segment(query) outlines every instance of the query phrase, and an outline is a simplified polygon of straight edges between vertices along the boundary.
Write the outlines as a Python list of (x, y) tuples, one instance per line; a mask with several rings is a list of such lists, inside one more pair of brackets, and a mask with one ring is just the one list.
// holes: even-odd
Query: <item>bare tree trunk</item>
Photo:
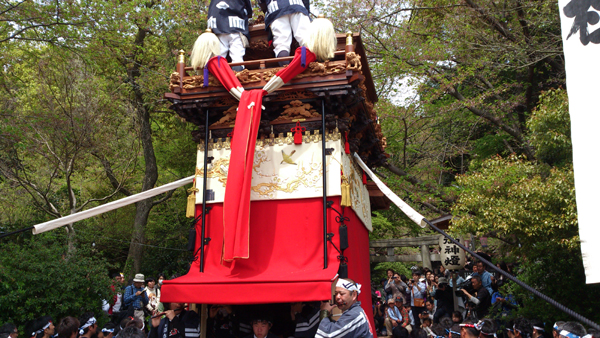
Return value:
[[(136, 50), (134, 53), (134, 60), (137, 60), (127, 69), (134, 96), (134, 102), (133, 103), (136, 107), (136, 113), (139, 124), (139, 129), (145, 163), (145, 170), (141, 192), (154, 188), (158, 177), (158, 172), (152, 139), (151, 131), (150, 112), (145, 104), (143, 94), (137, 82), (140, 75), (140, 67), (142, 61), (137, 59), (142, 50), (147, 31), (139, 27), (135, 42)], [(136, 203), (136, 214), (133, 226), (133, 233), (127, 260), (133, 264), (133, 270), (129, 271), (129, 275), (139, 273), (141, 269), (143, 250), (143, 245), (145, 242), (144, 230), (147, 223), (149, 214), (154, 204), (152, 198)]]

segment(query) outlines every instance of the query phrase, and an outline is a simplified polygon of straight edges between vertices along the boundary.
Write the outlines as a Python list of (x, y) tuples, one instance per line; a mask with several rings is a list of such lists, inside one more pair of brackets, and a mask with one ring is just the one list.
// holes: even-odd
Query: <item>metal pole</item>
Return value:
[(205, 131), (204, 154), (203, 180), (202, 199), (202, 214), (201, 233), (200, 256), (200, 272), (204, 272), (204, 257), (205, 235), (206, 211), (206, 202), (207, 180), (207, 174), (208, 170), (207, 166), (208, 162), (208, 151), (209, 129), (209, 111), (207, 108), (205, 118)]
[(324, 268), (325, 270), (328, 266), (327, 241), (327, 189), (326, 166), (326, 138), (325, 115), (325, 99), (322, 102), (322, 160), (323, 187), (323, 241), (324, 263)]

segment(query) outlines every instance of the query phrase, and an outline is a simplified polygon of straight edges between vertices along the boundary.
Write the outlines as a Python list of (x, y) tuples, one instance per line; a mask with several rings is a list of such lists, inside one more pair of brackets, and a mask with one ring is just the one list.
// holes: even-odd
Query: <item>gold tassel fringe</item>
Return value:
[(196, 187), (196, 179), (194, 179), (192, 188), (191, 188), (187, 190), (189, 194), (187, 200), (186, 217), (189, 218), (194, 218), (195, 216), (196, 193), (200, 191)]
[(348, 181), (348, 178), (344, 175), (341, 176), (342, 181), (341, 186), (341, 193), (342, 195), (341, 200), (341, 204), (340, 205), (344, 207), (350, 207), (352, 206), (350, 194), (350, 185)]

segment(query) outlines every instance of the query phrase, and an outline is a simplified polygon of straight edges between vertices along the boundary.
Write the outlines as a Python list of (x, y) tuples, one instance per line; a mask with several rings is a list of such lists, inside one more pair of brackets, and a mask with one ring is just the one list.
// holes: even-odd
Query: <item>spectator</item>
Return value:
[(150, 277), (146, 279), (146, 296), (148, 299), (148, 303), (146, 306), (146, 308), (151, 315), (153, 315), (158, 312), (158, 306), (160, 302), (160, 289), (156, 285), (154, 278)]
[(493, 293), (492, 286), (492, 278), (493, 276), (487, 271), (485, 266), (482, 261), (478, 261), (476, 264), (477, 273), (481, 278), (482, 284), (488, 291), (490, 295)]
[(111, 289), (114, 295), (112, 302), (109, 302), (109, 307), (107, 313), (110, 315), (116, 314), (121, 311), (122, 301), (122, 294), (121, 292), (124, 280), (124, 277), (122, 273), (115, 273), (112, 275), (113, 279), (111, 286)]
[(435, 335), (431, 329), (432, 321), (430, 318), (423, 318), (422, 321), (421, 329), (426, 333), (428, 337), (435, 337)]
[(432, 320), (433, 323), (433, 321), (434, 315), (436, 311), (436, 308), (434, 302), (430, 299), (428, 299), (425, 304), (425, 311), (424, 311), (419, 315), (421, 320), (428, 318)]
[[(377, 335), (379, 336), (383, 335), (382, 333), (383, 329), (385, 326), (385, 321), (386, 317), (384, 307), (385, 309), (385, 307), (381, 300), (375, 304), (374, 309), (374, 320), (376, 328)], [(387, 335), (387, 331), (386, 329), (386, 334), (384, 335)]]
[(83, 323), (79, 329), (79, 337), (91, 338), (95, 336), (97, 329), (97, 322), (92, 312), (88, 312), (79, 317), (79, 323)]
[(436, 291), (438, 286), (436, 282), (435, 281), (435, 275), (432, 273), (428, 273), (426, 278), (427, 292), (427, 298), (432, 298)]
[(414, 324), (414, 320), (412, 319), (412, 315), (410, 303), (406, 302), (402, 307), (401, 310), (401, 314), (403, 318), (403, 321), (402, 326), (406, 329), (407, 329), (408, 333), (411, 333), (413, 329), (412, 328)]
[(384, 303), (387, 301), (388, 297), (387, 298), (387, 293), (385, 290), (387, 279), (383, 278), (380, 282), (380, 286), (377, 290), (379, 291)]
[(421, 324), (419, 314), (425, 310), (425, 305), (426, 287), (425, 283), (419, 281), (420, 275), (419, 271), (415, 270), (412, 274), (413, 279), (410, 282), (409, 286), (411, 290), (411, 309), (415, 327), (420, 327)]
[(453, 311), (452, 314), (452, 321), (456, 324), (461, 324), (463, 321), (463, 317), (460, 311)]
[(391, 299), (388, 302), (388, 307), (386, 311), (385, 325), (387, 332), (388, 337), (393, 334), (393, 329), (398, 326), (402, 324), (402, 316), (399, 309), (394, 305), (396, 304), (395, 300)]
[(401, 276), (397, 273), (395, 273), (393, 279), (393, 283), (397, 292), (396, 290), (393, 294), (393, 299), (398, 300), (396, 299), (401, 298), (403, 304), (405, 301), (405, 297), (406, 291), (408, 287), (406, 283), (402, 280)]
[(448, 338), (461, 338), (461, 329), (460, 324), (454, 324), (449, 331)]
[(144, 308), (148, 303), (148, 298), (146, 294), (145, 289), (143, 289), (143, 285), (145, 281), (143, 274), (136, 274), (133, 280), (133, 284), (126, 287), (123, 298), (124, 300), (124, 304), (128, 309), (130, 314), (132, 312), (129, 306), (133, 308), (133, 317), (142, 321), (144, 321)]
[(450, 271), (446, 269), (442, 264), (439, 269), (440, 275), (440, 277), (444, 277), (449, 278), (450, 276)]
[(466, 295), (470, 302), (472, 302), (475, 306), (474, 308), (475, 312), (471, 314), (475, 318), (483, 318), (488, 314), (491, 303), (491, 298), (486, 288), (482, 287), (481, 276), (475, 276), (471, 278), (473, 287), (476, 293), (476, 297), (472, 295), (465, 289), (460, 290)]
[(165, 275), (162, 273), (161, 272), (158, 276), (157, 288), (158, 286), (159, 290), (162, 286), (163, 282), (165, 278)]
[(59, 324), (58, 329), (58, 338), (73, 338), (77, 337), (78, 332), (80, 323), (78, 319), (70, 316), (63, 318)]
[(433, 323), (439, 323), (440, 318), (447, 316), (451, 316), (454, 306), (454, 301), (452, 291), (448, 284), (448, 280), (444, 277), (440, 277), (439, 280), (438, 288), (433, 295), (435, 300), (437, 300), (436, 309), (433, 319)]
[(18, 336), (18, 328), (12, 323), (6, 323), (0, 327), (0, 338), (17, 338)]
[(387, 272), (388, 279), (386, 283), (384, 288), (386, 293), (386, 300), (395, 299), (394, 295), (396, 295), (401, 292), (398, 288), (398, 287), (394, 281), (397, 279), (397, 275), (392, 269), (388, 269)]

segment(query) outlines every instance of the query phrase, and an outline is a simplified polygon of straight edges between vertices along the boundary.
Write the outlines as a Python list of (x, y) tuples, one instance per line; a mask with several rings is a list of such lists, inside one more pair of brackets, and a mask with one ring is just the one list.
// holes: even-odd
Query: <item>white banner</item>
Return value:
[(571, 130), (575, 179), (575, 187), (581, 247), (586, 276), (586, 283), (591, 284), (600, 282), (600, 251), (595, 248), (600, 242), (600, 228), (597, 223), (596, 211), (597, 207), (597, 194), (600, 189), (600, 179), (598, 175), (598, 149), (600, 145), (600, 138), (597, 131), (600, 126), (600, 117), (599, 90), (600, 68), (597, 64), (600, 60), (600, 25), (598, 21), (600, 10), (600, 2), (592, 2), (584, 0), (559, 0), (559, 6), (565, 61), (567, 88), (569, 99), (569, 109), (571, 120)]
[(33, 230), (33, 234), (39, 234), (48, 231), (82, 220), (137, 202), (169, 191), (193, 182), (194, 176), (192, 176), (155, 188), (105, 204), (83, 211), (36, 225)]

